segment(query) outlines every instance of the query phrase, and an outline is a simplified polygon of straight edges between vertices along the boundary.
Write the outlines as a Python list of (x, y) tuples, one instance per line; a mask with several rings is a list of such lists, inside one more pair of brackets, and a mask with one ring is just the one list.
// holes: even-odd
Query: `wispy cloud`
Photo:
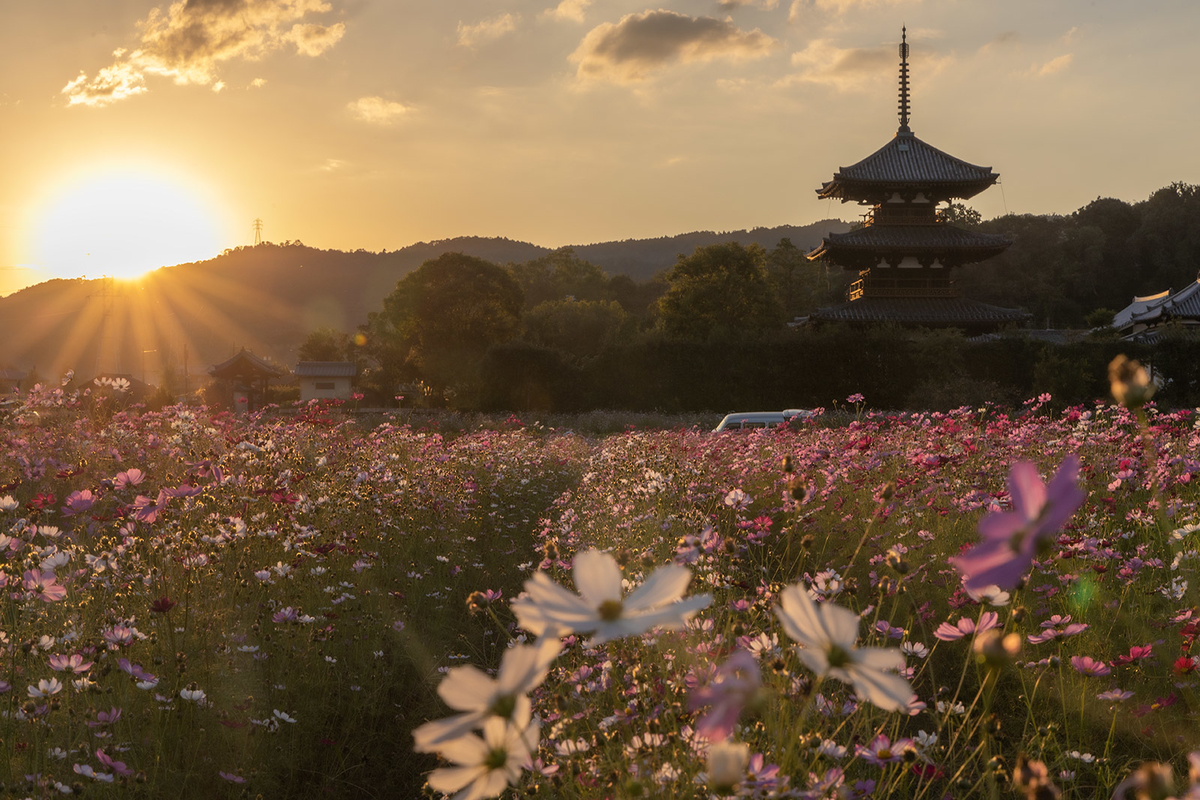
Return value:
[(840, 14), (856, 8), (870, 8), (885, 5), (895, 5), (907, 2), (918, 2), (922, 0), (792, 0), (789, 12), (789, 22), (796, 22), (809, 10), (816, 9)]
[(1018, 43), (1019, 39), (1017, 32), (1012, 30), (1002, 32), (986, 43), (979, 49), (979, 53), (983, 54), (988, 53), (1004, 48), (1012, 47)]
[(1069, 66), (1073, 59), (1073, 54), (1063, 54), (1047, 62), (1039, 67), (1035, 65), (1033, 70), (1038, 77), (1043, 77), (1055, 74), (1063, 70)]
[(165, 12), (158, 6), (139, 24), (140, 40), (136, 49), (116, 49), (113, 63), (89, 77), (84, 71), (62, 89), (70, 105), (102, 106), (147, 92), (146, 77), (152, 75), (169, 77), (177, 84), (212, 85), (218, 83), (218, 65), (234, 59), (257, 60), (274, 51), (291, 44), (299, 54), (316, 57), (335, 45), (345, 33), (344, 23), (328, 25), (302, 21), (307, 17), (331, 11), (331, 4), (322, 0), (182, 0), (171, 5)]
[(547, 18), (560, 21), (584, 22), (586, 10), (592, 5), (592, 0), (563, 0), (556, 7), (548, 8), (539, 15), (540, 18)]
[(756, 7), (765, 10), (772, 10), (777, 7), (779, 0), (719, 0), (718, 5), (722, 11), (729, 11), (741, 7), (747, 6)]
[(646, 80), (653, 73), (675, 63), (706, 62), (716, 59), (739, 60), (756, 59), (768, 55), (776, 41), (758, 29), (747, 31), (740, 29), (731, 21), (705, 17), (693, 17), (662, 9), (626, 15), (617, 23), (604, 23), (590, 31), (569, 59), (578, 64), (578, 78), (604, 80), (626, 84)]
[[(839, 48), (829, 39), (817, 39), (809, 43), (804, 50), (792, 53), (791, 62), (799, 71), (783, 79), (782, 84), (813, 83), (829, 85), (841, 91), (861, 90), (874, 83), (896, 80), (899, 59), (897, 46), (893, 44), (865, 47)], [(922, 76), (937, 74), (951, 59), (923, 48), (920, 55), (920, 71)]]
[(409, 106), (377, 96), (367, 96), (348, 103), (347, 108), (356, 119), (370, 124), (381, 125), (388, 125), (393, 124), (412, 111)]
[(520, 18), (520, 14), (505, 13), (496, 17), (473, 24), (467, 25), (460, 21), (457, 26), (458, 44), (465, 47), (474, 48), (481, 44), (498, 39), (516, 30)]

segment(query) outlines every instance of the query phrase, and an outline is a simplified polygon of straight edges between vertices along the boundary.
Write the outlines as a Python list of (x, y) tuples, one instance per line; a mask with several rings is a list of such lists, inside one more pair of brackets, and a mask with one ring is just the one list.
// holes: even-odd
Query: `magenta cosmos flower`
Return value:
[(1035, 466), (1028, 462), (1019, 462), (1011, 468), (1008, 478), (1009, 492), (1013, 507), (1012, 511), (989, 514), (980, 521), (979, 530), (982, 541), (964, 555), (948, 559), (964, 575), (964, 586), (968, 592), (992, 585), (1005, 589), (1013, 589), (1029, 570), (1040, 541), (1060, 528), (1082, 504), (1087, 494), (1077, 486), (1079, 460), (1073, 455), (1066, 458), (1049, 484), (1043, 484)]

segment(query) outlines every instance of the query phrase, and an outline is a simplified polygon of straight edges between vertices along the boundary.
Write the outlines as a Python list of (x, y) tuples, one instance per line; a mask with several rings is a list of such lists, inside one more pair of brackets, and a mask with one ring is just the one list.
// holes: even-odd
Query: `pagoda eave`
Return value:
[(816, 192), (819, 199), (837, 199), (844, 203), (853, 202), (869, 205), (885, 203), (898, 196), (907, 199), (921, 194), (930, 203), (946, 202), (957, 199), (969, 199), (987, 190), (999, 180), (999, 175), (993, 173), (990, 178), (969, 183), (955, 182), (933, 182), (927, 181), (907, 183), (891, 181), (881, 182), (868, 182), (843, 178), (837, 173), (833, 180), (824, 184)]
[(1031, 316), (1020, 309), (1002, 308), (956, 296), (868, 296), (841, 305), (817, 309), (811, 316), (816, 322), (839, 322), (857, 325), (895, 324), (936, 328), (960, 328), (966, 330), (991, 330), (1006, 324), (1021, 324)]

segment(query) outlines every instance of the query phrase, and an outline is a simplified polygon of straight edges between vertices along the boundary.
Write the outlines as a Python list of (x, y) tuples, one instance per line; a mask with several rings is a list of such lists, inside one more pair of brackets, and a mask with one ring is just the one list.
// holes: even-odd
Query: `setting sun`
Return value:
[(88, 174), (66, 183), (45, 202), (36, 218), (33, 230), (36, 265), (57, 277), (106, 275), (130, 280), (159, 267), (210, 258), (222, 250), (219, 217), (201, 198), (203, 194), (180, 180), (169, 179), (145, 170), (112, 169)]

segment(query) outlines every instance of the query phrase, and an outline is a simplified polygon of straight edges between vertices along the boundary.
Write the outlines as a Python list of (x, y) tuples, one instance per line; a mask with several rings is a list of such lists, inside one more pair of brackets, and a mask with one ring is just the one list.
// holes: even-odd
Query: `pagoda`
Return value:
[(977, 166), (950, 155), (917, 138), (909, 127), (909, 90), (907, 30), (903, 29), (900, 47), (899, 130), (885, 146), (852, 166), (840, 168), (817, 192), (819, 198), (834, 198), (871, 207), (862, 226), (843, 234), (831, 234), (806, 256), (811, 260), (822, 260), (858, 272), (858, 278), (850, 287), (846, 304), (816, 310), (812, 315), (813, 321), (838, 321), (859, 325), (885, 323), (936, 328), (959, 328), (974, 335), (1024, 321), (1029, 315), (1019, 310), (993, 306), (960, 297), (949, 275), (954, 268), (995, 257), (1013, 243), (1008, 237), (960, 228), (948, 223), (937, 205), (973, 197), (995, 184), (1000, 176), (989, 167)]

